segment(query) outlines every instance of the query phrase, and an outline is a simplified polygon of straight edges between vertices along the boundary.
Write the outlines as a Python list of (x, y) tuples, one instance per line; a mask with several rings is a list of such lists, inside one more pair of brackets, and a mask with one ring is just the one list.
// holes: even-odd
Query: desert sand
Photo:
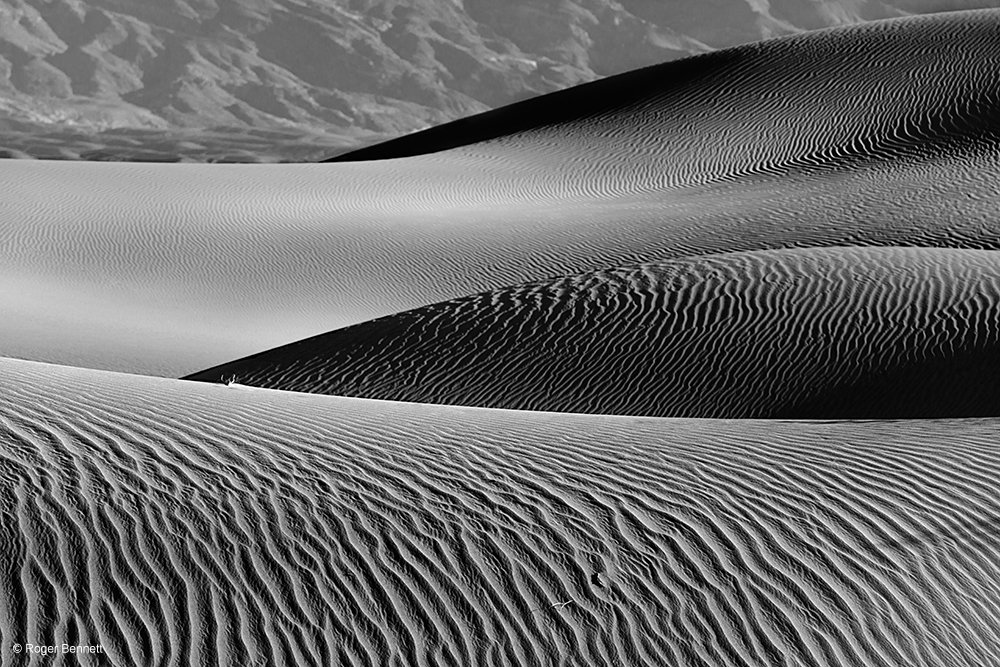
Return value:
[(996, 557), (1000, 421), (986, 420), (867, 422), (795, 422), (635, 418), (419, 405), (204, 384), (6, 360), (0, 374), (0, 484), (6, 547), (1, 554), (0, 637), (4, 643), (72, 636), (102, 645), (113, 664), (480, 665), (984, 665), (1000, 660), (1000, 564)]
[[(2, 355), (141, 373), (179, 376), (312, 335), (435, 302), (531, 281), (708, 253), (810, 246), (907, 246), (994, 249), (1000, 234), (996, 220), (997, 106), (1000, 13), (983, 11), (887, 21), (784, 38), (677, 61), (522, 103), (481, 120), (468, 119), (382, 149), (388, 154), (455, 146), (450, 150), (402, 159), (307, 165), (221, 165), (40, 162), (0, 159), (0, 277), (13, 288), (0, 294)], [(483, 135), (483, 124), (503, 134)]]
[(1000, 10), (893, 20), (778, 39), (673, 62), (543, 97), (316, 165), (214, 165), (0, 161), (0, 356), (0, 665), (49, 664), (41, 657), (14, 653), (14, 645), (101, 644), (103, 657), (60, 660), (87, 665), (654, 665), (694, 667), (978, 667), (1000, 663), (1000, 512), (999, 261)]
[(522, 285), (428, 306), (349, 327), (197, 373), (191, 379), (377, 399), (529, 410), (679, 417), (746, 418), (871, 418), (997, 416), (1000, 412), (1000, 267), (993, 250), (837, 247), (759, 251), (704, 256)]

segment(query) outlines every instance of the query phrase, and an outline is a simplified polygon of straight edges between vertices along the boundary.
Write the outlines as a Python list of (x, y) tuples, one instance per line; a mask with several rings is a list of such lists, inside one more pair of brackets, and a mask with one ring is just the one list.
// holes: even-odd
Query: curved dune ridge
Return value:
[[(664, 171), (658, 183), (644, 180), (636, 186), (683, 187), (758, 174), (782, 175), (813, 169), (839, 170), (953, 149), (960, 143), (996, 142), (998, 135), (1000, 39), (996, 9), (893, 19), (822, 30), (730, 48), (649, 67), (521, 102), (331, 158), (328, 163), (392, 159), (460, 148), (504, 159), (503, 145), (532, 145), (559, 150), (555, 143), (570, 139), (564, 155), (578, 160), (585, 158), (571, 140), (584, 136), (589, 147), (601, 146), (603, 156), (627, 165), (630, 156), (654, 160)], [(631, 131), (638, 126), (647, 130), (638, 137)]]
[(100, 643), (112, 664), (588, 665), (895, 665), (973, 667), (1000, 662), (1000, 564), (995, 557), (1000, 463), (998, 420), (837, 423), (677, 420), (535, 413), (395, 403), (187, 383), (5, 360), (0, 363), (0, 511), (6, 548), (0, 552), (0, 630), (4, 664), (18, 664), (7, 648), (13, 643)]
[(767, 418), (879, 418), (1000, 415), (1000, 267), (995, 251), (899, 248), (831, 248), (749, 252), (699, 257), (536, 282), (444, 302), (342, 329), (194, 374), (191, 379), (378, 399), (546, 411), (684, 417)]
[(616, 77), (407, 138), (353, 157), (384, 157), (455, 146), (450, 150), (401, 159), (310, 165), (175, 165), (0, 161), (0, 279), (11, 288), (0, 293), (0, 354), (147, 373), (181, 375), (296, 339), (428, 304), (529, 281), (704, 254), (797, 247), (852, 246), (998, 248), (998, 100), (1000, 80), (1000, 11), (981, 11), (882, 22), (748, 45)]

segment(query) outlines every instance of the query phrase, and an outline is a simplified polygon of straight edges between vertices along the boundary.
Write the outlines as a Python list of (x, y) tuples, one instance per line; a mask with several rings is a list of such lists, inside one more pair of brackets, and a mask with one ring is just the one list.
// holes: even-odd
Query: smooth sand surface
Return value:
[(0, 637), (3, 665), (20, 664), (7, 649), (13, 642), (102, 644), (108, 664), (461, 665), (898, 666), (979, 667), (1000, 662), (1000, 561), (996, 559), (1000, 422), (994, 419), (896, 422), (782, 422), (635, 418), (508, 411), (386, 402), (204, 384), (4, 360), (0, 362), (0, 573)]
[(0, 310), (0, 355), (152, 374), (183, 375), (307, 336), (436, 302), (518, 284), (637, 264), (734, 251), (829, 246), (906, 246), (996, 249), (1000, 243), (997, 146), (1000, 39), (1000, 12), (984, 11), (873, 23), (755, 44), (671, 63), (535, 100), (433, 131), (369, 157), (451, 148), (445, 151), (403, 159), (309, 165), (247, 165), (131, 164), (0, 161)]
[(191, 379), (368, 398), (513, 409), (681, 417), (764, 418), (878, 418), (1000, 416), (1000, 264), (993, 250), (837, 247), (759, 251), (704, 256), (527, 284), (440, 303), (342, 329), (194, 374)]

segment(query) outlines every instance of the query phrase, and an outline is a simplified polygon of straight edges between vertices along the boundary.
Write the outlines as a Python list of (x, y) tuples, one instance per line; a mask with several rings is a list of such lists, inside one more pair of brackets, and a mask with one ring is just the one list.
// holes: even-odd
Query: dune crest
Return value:
[(678, 420), (561, 415), (407, 404), (267, 391), (242, 392), (216, 386), (2, 360), (0, 366), (0, 510), (7, 548), (0, 552), (0, 638), (5, 648), (15, 641), (45, 643), (70, 635), (101, 645), (114, 664), (591, 665), (982, 665), (1000, 660), (1000, 568), (995, 557), (999, 426), (997, 420), (838, 423)]
[(748, 418), (872, 418), (1000, 416), (1000, 265), (995, 251), (904, 248), (828, 248), (749, 252), (698, 257), (531, 283), (445, 302), (342, 329), (194, 374), (188, 378), (215, 382), (234, 376), (242, 383), (279, 389), (381, 399), (543, 411), (683, 417)]
[(580, 160), (583, 145), (602, 154), (594, 176), (600, 178), (605, 161), (620, 165), (637, 158), (642, 166), (659, 165), (658, 186), (683, 187), (762, 174), (779, 175), (799, 171), (850, 170), (873, 163), (927, 157), (937, 151), (954, 151), (958, 144), (997, 143), (1000, 73), (994, 65), (994, 55), (1000, 51), (1000, 10), (989, 9), (885, 20), (767, 40), (655, 65), (534, 98), (331, 158), (329, 163), (395, 159), (451, 150), (502, 158), (507, 148), (535, 146), (548, 155), (562, 153), (565, 158)]

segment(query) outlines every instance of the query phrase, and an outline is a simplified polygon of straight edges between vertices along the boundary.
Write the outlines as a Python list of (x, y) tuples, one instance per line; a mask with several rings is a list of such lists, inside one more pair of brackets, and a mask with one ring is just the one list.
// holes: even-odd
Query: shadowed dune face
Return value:
[(190, 379), (217, 381), (235, 377), (239, 383), (281, 389), (381, 399), (545, 411), (692, 417), (897, 418), (911, 416), (1000, 416), (1000, 268), (995, 251), (894, 248), (827, 248), (714, 255), (533, 283), (441, 303), (343, 329), (195, 374)]
[(12, 641), (40, 643), (71, 635), (83, 643), (101, 643), (113, 664), (590, 665), (984, 665), (1000, 660), (1000, 570), (995, 554), (1000, 503), (997, 421), (846, 423), (719, 422), (542, 414), (377, 402), (142, 378), (5, 360), (0, 375), (0, 508), (6, 548), (0, 552), (0, 632), (5, 654)]
[(507, 134), (487, 141), (476, 123), (446, 127), (411, 138), (448, 151), (396, 160), (318, 165), (133, 165), (0, 161), (0, 280), (17, 287), (0, 293), (0, 354), (145, 373), (181, 375), (314, 334), (448, 299), (536, 280), (712, 253), (800, 247), (847, 246), (998, 248), (997, 92), (1000, 88), (1000, 12), (973, 12), (879, 23), (757, 44), (644, 70), (503, 111), (488, 120)]
[[(583, 159), (581, 144), (602, 154), (591, 166), (599, 172), (609, 159), (613, 164), (630, 164), (636, 157), (658, 167), (642, 184), (653, 187), (682, 187), (761, 174), (782, 175), (787, 172), (852, 170), (862, 165), (911, 157), (923, 158), (963, 142), (996, 141), (998, 133), (1000, 39), (996, 9), (882, 21), (755, 43), (654, 66), (532, 99), (332, 158), (332, 162), (400, 158), (456, 148), (503, 159), (505, 147), (543, 147), (574, 162)], [(570, 171), (554, 160), (557, 173)]]

